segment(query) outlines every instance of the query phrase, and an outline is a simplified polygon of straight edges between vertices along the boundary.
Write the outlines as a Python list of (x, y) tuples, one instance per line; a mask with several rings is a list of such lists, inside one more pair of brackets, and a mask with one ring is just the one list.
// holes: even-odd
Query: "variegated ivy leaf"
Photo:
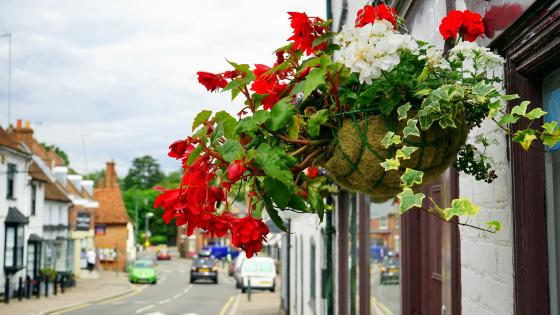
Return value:
[(486, 223), (486, 224), (488, 228), (493, 228), (494, 230), (494, 232), (498, 232), (501, 228), (501, 222), (497, 221), (490, 221)]
[(392, 159), (386, 159), (384, 162), (380, 163), (382, 167), (383, 167), (385, 171), (394, 170), (398, 170), (400, 163), (398, 159), (394, 158)]
[(425, 197), (426, 196), (422, 193), (417, 193), (415, 194), (412, 189), (408, 188), (404, 188), (402, 192), (400, 194), (396, 195), (400, 202), (400, 212), (401, 214), (414, 207), (420, 207), (422, 206), (422, 202)]
[(402, 148), (397, 150), (395, 156), (398, 159), (408, 160), (411, 156), (418, 148), (416, 147), (407, 146), (403, 146)]
[(394, 144), (399, 144), (402, 142), (400, 136), (391, 131), (388, 131), (382, 140), (382, 145), (386, 148), (387, 148)]
[(532, 129), (527, 129), (516, 132), (512, 140), (516, 142), (520, 143), (523, 148), (523, 149), (527, 151), (530, 147), (533, 140), (537, 139), (536, 135), (536, 131)]
[(558, 130), (560, 128), (557, 128), (558, 122), (556, 121), (552, 121), (550, 122), (544, 123), (542, 126), (543, 130), (544, 128), (546, 132), (551, 133), (552, 133)]
[(405, 103), (407, 104), (402, 105), (397, 108), (398, 118), (398, 120), (402, 120), (407, 118), (407, 112), (411, 109), (412, 105), (409, 103)]
[(445, 208), (443, 211), (446, 217), (446, 220), (449, 220), (455, 216), (469, 216), (476, 215), (480, 211), (480, 207), (473, 204), (469, 199), (465, 198), (460, 198), (452, 201), (450, 208)]
[(403, 134), (404, 138), (406, 138), (411, 135), (420, 137), (420, 133), (418, 127), (417, 129), (417, 124), (418, 120), (414, 119), (409, 119), (407, 122), (407, 128), (406, 126), (403, 130)]
[(502, 116), (498, 122), (498, 126), (501, 126), (517, 122), (518, 121), (520, 117), (519, 116), (515, 116), (511, 114), (506, 114)]
[(500, 95), (500, 98), (505, 101), (507, 101), (517, 99), (519, 98), (519, 95), (517, 94), (508, 94), (510, 95), (504, 94), (506, 95)]
[(541, 108), (535, 108), (525, 115), (525, 117), (531, 120), (539, 118), (545, 115), (547, 112), (542, 110)]
[(492, 85), (482, 82), (480, 82), (476, 84), (472, 89), (473, 94), (480, 97), (484, 97), (486, 96), (495, 90), (495, 89)]
[(530, 103), (529, 101), (524, 101), (520, 104), (512, 108), (511, 113), (513, 115), (525, 116), (527, 108)]
[(430, 94), (431, 89), (423, 89), (418, 91), (413, 95), (422, 97), (427, 95)]
[(450, 113), (441, 117), (439, 121), (439, 125), (440, 125), (442, 129), (446, 129), (448, 127), (456, 128), (456, 126), (455, 122), (451, 113)]
[(404, 187), (411, 187), (416, 184), (421, 184), (423, 178), (424, 172), (407, 168), (406, 169), (404, 173), (400, 178), (402, 183)]
[(560, 127), (557, 126), (557, 121), (553, 121), (543, 124), (542, 128), (546, 131), (544, 131), (541, 136), (541, 139), (545, 145), (551, 147), (555, 146), (559, 141), (560, 143)]

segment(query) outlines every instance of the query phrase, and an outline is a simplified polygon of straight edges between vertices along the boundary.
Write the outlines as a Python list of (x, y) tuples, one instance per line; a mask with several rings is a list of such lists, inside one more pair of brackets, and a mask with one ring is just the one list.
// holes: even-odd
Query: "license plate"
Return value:
[(398, 272), (398, 269), (396, 268), (391, 268), (390, 267), (389, 272), (394, 273)]
[(201, 272), (208, 272), (211, 270), (207, 268), (199, 268), (198, 271)]
[(257, 283), (259, 284), (257, 285), (270, 285), (273, 283), (269, 281), (261, 281)]

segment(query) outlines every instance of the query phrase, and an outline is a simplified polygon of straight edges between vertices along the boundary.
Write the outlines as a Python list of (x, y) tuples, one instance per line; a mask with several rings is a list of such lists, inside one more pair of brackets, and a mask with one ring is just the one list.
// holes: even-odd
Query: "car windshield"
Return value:
[(250, 260), (245, 260), (243, 263), (243, 271), (246, 272), (257, 272), (269, 273), (273, 272), (273, 266), (272, 262), (268, 261), (263, 261), (257, 262)]
[(260, 262), (259, 264), (259, 268), (258, 268), (260, 272), (271, 273), (273, 272), (273, 266), (271, 262)]
[(398, 266), (398, 261), (395, 259), (389, 258), (391, 259), (386, 260), (384, 264), (386, 265), (384, 266), (389, 266), (393, 267), (394, 266)]
[(153, 262), (149, 261), (137, 261), (134, 263), (134, 267), (137, 268), (153, 268), (154, 265)]
[(214, 261), (212, 259), (206, 258), (198, 258), (194, 261), (194, 265), (197, 266), (212, 266), (214, 265)]

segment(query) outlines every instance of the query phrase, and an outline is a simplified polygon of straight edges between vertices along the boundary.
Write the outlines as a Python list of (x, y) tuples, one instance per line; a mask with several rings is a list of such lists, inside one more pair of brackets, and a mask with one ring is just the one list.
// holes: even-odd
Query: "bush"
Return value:
[(53, 268), (47, 267), (40, 270), (40, 272), (41, 276), (45, 279), (51, 281), (55, 279), (57, 273)]
[(149, 240), (149, 242), (153, 245), (167, 244), (168, 241), (167, 236), (163, 235), (153, 235)]

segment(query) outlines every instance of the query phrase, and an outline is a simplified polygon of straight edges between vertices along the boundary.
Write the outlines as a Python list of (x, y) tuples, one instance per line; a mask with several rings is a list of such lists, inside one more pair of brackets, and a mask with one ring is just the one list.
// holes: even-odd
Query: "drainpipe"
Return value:
[(286, 289), (287, 294), (286, 298), (287, 302), (286, 304), (287, 306), (285, 311), (285, 315), (290, 315), (291, 311), (291, 285), (290, 281), (291, 277), (291, 219), (288, 219), (288, 227), (287, 227), (289, 232), (287, 236), (287, 245), (286, 243), (287, 251), (287, 261), (286, 259), (287, 267), (287, 272), (286, 282), (287, 291)]

